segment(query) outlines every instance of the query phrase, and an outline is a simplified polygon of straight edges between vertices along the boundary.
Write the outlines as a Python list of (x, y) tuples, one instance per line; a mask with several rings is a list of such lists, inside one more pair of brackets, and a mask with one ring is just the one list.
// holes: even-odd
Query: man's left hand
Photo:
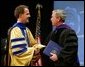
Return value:
[(57, 55), (54, 53), (49, 53), (51, 54), (50, 59), (54, 61), (57, 61), (58, 59)]

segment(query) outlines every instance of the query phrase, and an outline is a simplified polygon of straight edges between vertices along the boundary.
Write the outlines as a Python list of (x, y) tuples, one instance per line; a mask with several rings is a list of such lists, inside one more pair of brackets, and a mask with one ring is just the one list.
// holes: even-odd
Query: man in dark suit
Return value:
[(51, 21), (52, 21), (53, 30), (48, 37), (47, 44), (47, 46), (51, 39), (53, 42), (59, 43), (58, 44), (59, 46), (63, 48), (62, 49), (59, 54), (51, 52), (50, 53), (51, 56), (50, 57), (49, 56), (51, 62), (48, 62), (49, 63), (45, 65), (51, 65), (51, 63), (52, 61), (52, 65), (57, 66), (71, 66), (69, 65), (74, 66), (79, 66), (78, 55), (77, 56), (78, 52), (78, 39), (76, 34), (74, 30), (70, 27), (64, 23), (66, 18), (66, 14), (64, 10), (59, 9), (57, 10), (53, 10), (52, 13)]

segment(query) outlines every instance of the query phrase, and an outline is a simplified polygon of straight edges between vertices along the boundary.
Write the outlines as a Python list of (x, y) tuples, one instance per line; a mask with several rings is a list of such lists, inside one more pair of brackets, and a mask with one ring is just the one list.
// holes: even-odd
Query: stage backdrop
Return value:
[(72, 27), (76, 32), (78, 37), (78, 55), (81, 67), (82, 66), (84, 65), (84, 1), (54, 1), (54, 9), (64, 9), (66, 11), (67, 15), (67, 17), (65, 23), (66, 23)]

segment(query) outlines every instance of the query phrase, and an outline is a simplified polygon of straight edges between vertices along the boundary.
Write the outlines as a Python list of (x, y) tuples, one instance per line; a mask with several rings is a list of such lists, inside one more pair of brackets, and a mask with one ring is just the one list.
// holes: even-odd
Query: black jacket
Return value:
[(50, 67), (50, 65), (59, 66), (79, 66), (79, 62), (77, 52), (78, 54), (78, 39), (76, 34), (74, 30), (70, 29), (62, 28), (59, 29), (52, 32), (51, 33), (48, 37), (46, 43), (50, 42), (48, 41), (51, 40), (59, 44), (60, 47), (61, 45), (62, 49), (62, 50), (58, 56), (58, 61), (56, 61), (54, 62), (49, 59), (51, 61), (47, 61), (49, 62), (45, 65), (49, 65)]

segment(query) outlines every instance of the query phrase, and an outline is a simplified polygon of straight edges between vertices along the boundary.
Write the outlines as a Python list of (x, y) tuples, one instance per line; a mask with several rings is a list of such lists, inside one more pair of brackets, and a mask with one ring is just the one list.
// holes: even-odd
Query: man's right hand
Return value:
[(35, 49), (34, 51), (34, 55), (36, 55), (40, 53), (40, 49)]

